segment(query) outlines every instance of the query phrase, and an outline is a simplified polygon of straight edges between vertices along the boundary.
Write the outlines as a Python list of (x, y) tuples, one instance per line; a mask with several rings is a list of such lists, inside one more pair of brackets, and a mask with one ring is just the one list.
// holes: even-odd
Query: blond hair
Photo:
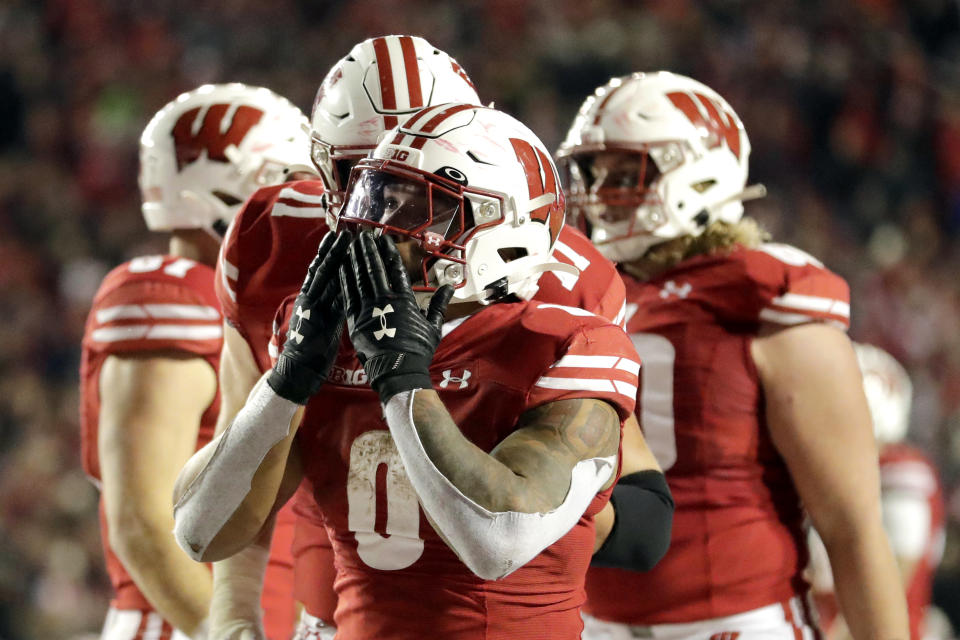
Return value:
[(713, 222), (698, 236), (687, 235), (653, 246), (641, 259), (645, 271), (658, 272), (668, 269), (680, 262), (695, 256), (726, 252), (738, 246), (753, 249), (771, 238), (770, 236), (754, 219), (745, 216), (736, 223), (717, 221)]

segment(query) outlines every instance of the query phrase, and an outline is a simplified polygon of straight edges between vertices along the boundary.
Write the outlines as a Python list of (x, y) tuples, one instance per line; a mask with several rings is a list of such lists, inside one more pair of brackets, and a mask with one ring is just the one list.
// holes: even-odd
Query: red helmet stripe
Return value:
[(389, 111), (396, 110), (396, 97), (393, 77), (393, 73), (388, 44), (385, 38), (375, 38), (373, 42), (379, 74), (382, 108)]
[(443, 110), (424, 124), (418, 132), (414, 133), (416, 139), (411, 146), (416, 149), (420, 149), (425, 145), (427, 138), (423, 135), (434, 131), (443, 121), (457, 113), (470, 109), (475, 108), (475, 105), (463, 104), (456, 104)]
[(403, 55), (404, 64), (409, 97), (409, 108), (417, 108), (423, 106), (422, 86), (421, 88), (419, 65), (414, 44), (412, 37), (407, 36), (400, 37), (400, 43)]

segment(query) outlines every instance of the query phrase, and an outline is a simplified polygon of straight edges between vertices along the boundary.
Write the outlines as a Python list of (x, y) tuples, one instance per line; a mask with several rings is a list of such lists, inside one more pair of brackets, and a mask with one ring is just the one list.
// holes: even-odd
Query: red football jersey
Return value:
[[(881, 501), (884, 509), (884, 525), (896, 556), (917, 557), (913, 575), (906, 587), (906, 595), (909, 617), (911, 640), (923, 640), (925, 628), (925, 618), (931, 599), (933, 575), (942, 558), (945, 536), (945, 509), (943, 489), (936, 468), (924, 452), (906, 443), (884, 445), (880, 452)], [(817, 593), (816, 601), (822, 626), (826, 631), (831, 629), (837, 617), (838, 605), (832, 592)], [(890, 512), (892, 502), (903, 504), (905, 500), (915, 506), (907, 514)]]
[[(222, 338), (222, 319), (213, 288), (213, 269), (186, 258), (156, 255), (137, 258), (116, 268), (107, 275), (96, 295), (86, 324), (82, 347), (81, 382), (81, 417), (83, 469), (98, 483), (101, 477), (98, 447), (98, 418), (100, 410), (99, 377), (102, 366), (108, 356), (167, 351), (186, 353), (204, 359), (217, 371)], [(101, 501), (101, 530), (107, 568), (115, 593), (112, 604), (115, 608), (148, 610), (152, 609), (112, 550)], [(220, 399), (218, 394), (201, 418), (197, 448), (211, 440)]]
[(769, 244), (755, 250), (737, 249), (728, 254), (693, 257), (646, 283), (627, 276), (627, 329), (644, 364), (637, 410), (648, 443), (664, 469), (676, 504), (670, 550), (648, 574), (597, 568), (588, 572), (588, 612), (600, 619), (638, 625), (691, 622), (735, 614), (785, 600), (806, 589), (801, 574), (807, 559), (801, 505), (785, 463), (774, 447), (764, 418), (762, 389), (751, 356), (750, 345), (763, 321), (790, 325), (808, 322), (829, 322), (846, 328), (849, 314), (847, 284), (813, 258), (792, 246)]
[[(592, 554), (594, 536), (593, 517), (609, 499), (610, 490), (599, 493), (573, 529), (539, 556), (502, 580), (490, 582), (477, 578), (437, 536), (423, 514), (383, 418), (379, 402), (351, 348), (343, 348), (329, 381), (309, 403), (297, 438), (310, 487), (331, 537), (337, 564), (336, 590), (339, 600), (335, 617), (338, 633), (351, 638), (406, 638), (441, 637), (456, 640), (538, 637), (578, 638), (582, 625), (578, 611), (584, 599), (583, 578)], [(633, 409), (639, 363), (631, 343), (618, 327), (584, 310), (546, 303), (526, 302), (494, 304), (463, 320), (450, 322), (430, 367), (434, 386), (467, 438), (487, 452), (513, 431), (520, 414), (541, 404), (569, 398), (600, 398), (615, 405), (623, 421)], [(292, 305), (291, 297), (281, 310), (287, 323)]]
[[(226, 319), (245, 339), (261, 371), (266, 371), (272, 366), (270, 349), (274, 315), (284, 298), (298, 290), (322, 238), (328, 229), (325, 221), (324, 188), (320, 181), (299, 181), (261, 188), (243, 206), (231, 225), (222, 244), (217, 268), (216, 291)], [(330, 621), (337, 601), (332, 595), (332, 552), (322, 524), (299, 517), (294, 512), (295, 504), (291, 502), (278, 512), (271, 548), (270, 563), (264, 583), (264, 601), (292, 597), (319, 618)], [(304, 589), (321, 573), (327, 576), (327, 588)], [(270, 633), (270, 638), (287, 638), (290, 634)], [(273, 624), (274, 615), (267, 615), (264, 622)], [(284, 620), (282, 629), (290, 628)]]
[[(282, 300), (299, 288), (320, 241), (327, 230), (323, 198), (324, 186), (318, 181), (300, 181), (261, 189), (248, 200), (232, 224), (222, 247), (216, 278), (217, 292), (226, 318), (246, 339), (261, 370), (266, 370), (277, 353), (277, 344), (267, 342), (276, 329), (273, 325), (274, 313)], [(577, 266), (582, 272), (577, 276), (553, 271), (540, 277), (537, 299), (563, 305), (581, 307), (618, 323), (623, 319), (625, 294), (624, 285), (615, 267), (598, 252), (587, 238), (571, 227), (565, 226), (560, 233), (554, 254), (556, 260)], [(313, 615), (329, 622), (337, 603), (332, 587), (334, 572), (331, 546), (310, 493), (300, 490), (294, 501), (296, 517), (293, 548), (296, 599)], [(348, 371), (335, 368), (331, 375), (336, 380), (358, 380), (364, 375), (361, 367)], [(285, 507), (278, 516), (277, 533), (289, 525), (289, 507)], [(272, 557), (282, 552), (275, 542)]]

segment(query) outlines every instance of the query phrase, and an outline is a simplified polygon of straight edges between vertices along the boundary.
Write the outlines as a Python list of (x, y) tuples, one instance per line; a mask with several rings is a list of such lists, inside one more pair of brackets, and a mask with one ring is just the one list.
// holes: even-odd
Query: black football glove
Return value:
[(420, 311), (400, 255), (392, 240), (385, 234), (376, 239), (368, 231), (359, 234), (350, 247), (348, 260), (340, 269), (341, 284), (345, 301), (350, 338), (372, 386), (384, 404), (396, 393), (419, 388), (432, 389), (429, 367), (441, 338), (441, 328), (447, 304), (454, 290), (448, 285), (439, 288), (432, 298), (426, 312)]
[(336, 357), (344, 324), (344, 309), (337, 272), (347, 254), (352, 238), (350, 232), (342, 231), (336, 234), (329, 232), (321, 240), (316, 256), (308, 268), (307, 275), (296, 299), (282, 351), (267, 380), (271, 388), (280, 396), (299, 404), (306, 404), (309, 399), (322, 385)]

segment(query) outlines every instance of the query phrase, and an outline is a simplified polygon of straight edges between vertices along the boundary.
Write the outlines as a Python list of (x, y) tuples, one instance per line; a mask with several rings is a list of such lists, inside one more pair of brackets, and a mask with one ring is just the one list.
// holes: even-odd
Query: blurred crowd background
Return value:
[(326, 69), (362, 38), (392, 33), (420, 34), (461, 61), (485, 99), (519, 117), (555, 148), (583, 98), (612, 75), (662, 68), (693, 76), (721, 92), (739, 113), (753, 142), (752, 179), (767, 184), (770, 196), (747, 207), (778, 239), (806, 249), (849, 280), (853, 294), (853, 338), (887, 348), (909, 368), (916, 390), (910, 437), (937, 460), (951, 499), (951, 535), (934, 596), (960, 629), (960, 17), (956, 0), (806, 0), (802, 2), (567, 0), (383, 0), (2, 0), (0, 18), (0, 639), (79, 638), (100, 628), (109, 588), (102, 568), (94, 489), (80, 470), (77, 384), (80, 340), (91, 297), (107, 269), (138, 254), (164, 251), (165, 238), (148, 234), (140, 217), (137, 178), (138, 135), (154, 112), (179, 93), (205, 82), (239, 81), (271, 87), (307, 111)]

